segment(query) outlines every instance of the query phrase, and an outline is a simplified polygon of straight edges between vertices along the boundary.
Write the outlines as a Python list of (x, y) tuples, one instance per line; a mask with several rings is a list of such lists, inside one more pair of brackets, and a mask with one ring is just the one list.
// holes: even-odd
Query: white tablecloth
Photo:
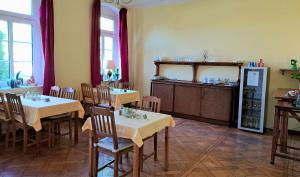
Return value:
[[(160, 131), (166, 127), (175, 127), (175, 122), (171, 115), (169, 115), (158, 113), (150, 112), (139, 110), (138, 109), (137, 113), (142, 115), (145, 114), (147, 115), (147, 119), (130, 119), (119, 115), (119, 111), (115, 111), (114, 113), (117, 132), (118, 137), (129, 139), (131, 139), (134, 143), (140, 147), (143, 145), (143, 139), (144, 139), (151, 136)], [(92, 130), (91, 119), (92, 118), (88, 118), (82, 128), (82, 131), (91, 130)]]
[[(128, 90), (125, 93), (123, 89), (117, 89), (115, 88), (110, 92), (111, 96), (112, 103), (116, 110), (118, 110), (121, 106), (122, 105), (128, 103), (139, 102), (140, 100), (140, 95), (138, 91), (134, 90)], [(94, 88), (94, 94), (96, 102), (99, 103), (97, 95), (97, 90), (98, 89)]]
[[(22, 102), (27, 122), (27, 124), (31, 126), (37, 131), (41, 130), (42, 128), (41, 123), (41, 119), (44, 118), (65, 113), (78, 111), (79, 113), (79, 117), (82, 118), (84, 117), (84, 110), (81, 104), (78, 100), (62, 99), (64, 98), (48, 97), (47, 95), (47, 98), (51, 98), (49, 102), (41, 101), (33, 101), (29, 99), (26, 99), (22, 98)], [(21, 118), (16, 118), (19, 119)]]

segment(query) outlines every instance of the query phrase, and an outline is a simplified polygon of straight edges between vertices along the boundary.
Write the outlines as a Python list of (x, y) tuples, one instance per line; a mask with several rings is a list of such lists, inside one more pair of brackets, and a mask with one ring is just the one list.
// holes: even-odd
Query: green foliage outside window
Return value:
[(5, 81), (9, 79), (9, 63), (7, 59), (5, 59), (5, 48), (4, 44), (6, 43), (1, 42), (5, 39), (5, 35), (1, 30), (0, 32), (0, 81)]

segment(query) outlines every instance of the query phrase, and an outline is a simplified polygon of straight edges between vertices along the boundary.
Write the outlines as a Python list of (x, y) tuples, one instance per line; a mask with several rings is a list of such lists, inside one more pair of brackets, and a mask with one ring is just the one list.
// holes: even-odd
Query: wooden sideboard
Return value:
[(161, 98), (161, 111), (167, 113), (180, 117), (214, 123), (220, 124), (229, 125), (234, 122), (237, 116), (237, 112), (238, 98), (239, 87), (237, 86), (213, 85), (203, 84), (196, 82), (187, 81), (167, 80), (152, 80), (151, 85), (151, 95), (156, 96)]

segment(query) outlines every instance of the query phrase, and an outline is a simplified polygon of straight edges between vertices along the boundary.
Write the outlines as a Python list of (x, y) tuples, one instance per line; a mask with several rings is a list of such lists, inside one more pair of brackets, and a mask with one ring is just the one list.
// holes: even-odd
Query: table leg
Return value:
[(140, 149), (138, 145), (134, 144), (133, 153), (134, 153), (133, 156), (134, 156), (133, 159), (133, 177), (140, 177)]
[(281, 152), (286, 153), (287, 153), (287, 144), (288, 128), (288, 112), (284, 111), (282, 113), (282, 120), (281, 124), (282, 122), (281, 132), (282, 130), (280, 139), (281, 145)]
[(88, 146), (89, 150), (89, 176), (92, 177), (93, 175), (93, 161), (94, 157), (93, 146), (93, 138), (92, 133), (93, 132), (89, 131), (89, 148)]
[(165, 129), (165, 159), (164, 163), (165, 171), (168, 171), (169, 163), (169, 129), (167, 126)]
[[(41, 153), (41, 147), (40, 149), (41, 141), (41, 131), (37, 131), (36, 134), (36, 143), (38, 151), (38, 153)], [(28, 131), (27, 129), (26, 131)]]
[(74, 138), (75, 144), (78, 144), (78, 120), (79, 112), (77, 111), (75, 112), (75, 116), (74, 125), (75, 123), (74, 130)]
[(280, 116), (280, 112), (279, 108), (275, 108), (274, 126), (273, 131), (272, 149), (271, 152), (271, 164), (274, 164), (275, 156), (275, 154), (277, 150), (278, 136), (279, 132)]

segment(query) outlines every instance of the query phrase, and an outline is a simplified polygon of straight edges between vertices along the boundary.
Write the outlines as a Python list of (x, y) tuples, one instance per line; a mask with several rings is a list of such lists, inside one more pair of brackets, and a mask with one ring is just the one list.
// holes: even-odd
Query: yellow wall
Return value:
[[(266, 65), (271, 67), (270, 82), (268, 104), (268, 111), (267, 126), (272, 128), (273, 122), (274, 102), (271, 97), (273, 91), (279, 87), (298, 87), (297, 81), (289, 78), (289, 76), (282, 76), (279, 72), (279, 68), (285, 68), (289, 66), (289, 59), (300, 56), (300, 0), (294, 0), (204, 0), (195, 0), (191, 2), (184, 4), (142, 9), (132, 9), (129, 14), (130, 40), (131, 77), (145, 96), (150, 93), (150, 80), (155, 72), (153, 61), (156, 56), (201, 56), (203, 49), (207, 49), (218, 60), (226, 61), (241, 60), (245, 61), (253, 59), (264, 58)], [(164, 69), (163, 74), (180, 79), (191, 79), (191, 72), (189, 67), (173, 67)], [(205, 75), (215, 74), (220, 77), (234, 77), (235, 71), (229, 69), (215, 68), (206, 69), (200, 74)], [(293, 124), (289, 128), (295, 128), (298, 124)]]
[(63, 87), (66, 86), (70, 86), (76, 88), (80, 88), (80, 83), (86, 82), (90, 82), (90, 22), (92, 0), (54, 0), (55, 40), (55, 70), (56, 84), (57, 84)]

